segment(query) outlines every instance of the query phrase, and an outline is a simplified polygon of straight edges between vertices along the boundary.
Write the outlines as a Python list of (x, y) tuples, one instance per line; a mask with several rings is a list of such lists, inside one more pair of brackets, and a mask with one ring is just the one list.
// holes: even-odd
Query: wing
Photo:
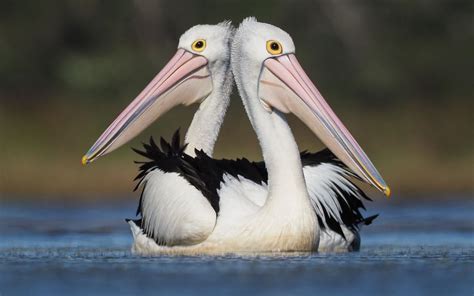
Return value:
[(149, 144), (144, 144), (144, 151), (134, 150), (149, 160), (138, 162), (140, 166), (139, 173), (136, 179), (138, 183), (135, 189), (142, 188), (137, 214), (141, 217), (133, 222), (141, 228), (146, 236), (152, 239), (159, 245), (189, 245), (198, 243), (205, 240), (210, 234), (214, 228), (216, 220), (216, 212), (212, 205), (197, 187), (201, 186), (199, 180), (192, 172), (192, 167), (182, 156), (184, 148), (179, 145), (179, 132), (176, 132), (170, 145), (161, 138), (161, 150), (151, 138)]
[[(196, 150), (196, 158), (183, 153), (185, 146), (180, 146), (179, 131), (174, 134), (171, 145), (161, 138), (161, 150), (155, 143), (151, 137), (149, 144), (144, 144), (145, 151), (134, 150), (139, 154), (148, 158), (147, 162), (140, 162), (140, 172), (137, 178), (139, 182), (137, 186), (146, 183), (148, 174), (157, 169), (167, 173), (175, 173), (186, 181), (200, 193), (195, 195), (205, 198), (214, 211), (216, 216), (220, 215), (221, 197), (225, 195), (246, 197), (254, 205), (258, 207), (262, 206), (264, 202), (264, 194), (267, 184), (268, 176), (264, 162), (251, 162), (244, 158), (233, 160), (225, 159), (217, 160), (210, 157), (202, 151)], [(305, 178), (312, 204), (318, 216), (318, 221), (321, 228), (331, 230), (345, 238), (342, 226), (356, 232), (361, 224), (370, 224), (377, 215), (364, 218), (359, 209), (364, 209), (363, 200), (370, 200), (361, 189), (350, 180), (357, 177), (327, 149), (315, 153), (302, 152), (301, 156)], [(147, 229), (146, 214), (143, 207), (144, 197), (142, 193), (138, 212), (142, 217), (141, 225), (145, 228), (145, 233), (155, 233)], [(173, 185), (167, 190), (174, 191), (175, 196), (179, 195), (182, 185)], [(243, 205), (248, 202), (239, 201)], [(254, 208), (245, 206), (245, 209)], [(167, 185), (161, 183), (161, 187)], [(155, 195), (160, 193), (155, 191)]]
[[(170, 143), (161, 138), (159, 147), (151, 137), (149, 143), (143, 143), (143, 150), (132, 149), (137, 153), (148, 160), (136, 162), (140, 164), (138, 176), (134, 179), (138, 181), (135, 190), (142, 188), (137, 214), (142, 218), (134, 220), (136, 225), (140, 227), (147, 236), (153, 239), (160, 245), (192, 244), (203, 240), (211, 233), (219, 215), (224, 196), (226, 209), (225, 214), (228, 221), (241, 214), (247, 213), (263, 205), (262, 194), (254, 195), (262, 192), (260, 184), (266, 187), (267, 173), (263, 164), (251, 162), (244, 158), (235, 160), (222, 159), (218, 160), (212, 158), (202, 151), (196, 150), (196, 157), (192, 157), (184, 153), (185, 146), (180, 145), (179, 129), (174, 135)], [(244, 199), (246, 195), (250, 200)], [(237, 192), (248, 194), (237, 194)]]
[(363, 217), (360, 210), (365, 208), (362, 200), (372, 201), (362, 190), (351, 181), (352, 178), (359, 178), (354, 174), (333, 154), (327, 149), (324, 150), (314, 153), (303, 151), (301, 155), (304, 173), (308, 189), (312, 204), (318, 216), (319, 225), (323, 229), (329, 229), (345, 237), (341, 224), (353, 231), (357, 231), (360, 225), (369, 225), (378, 215), (371, 216), (366, 218)]

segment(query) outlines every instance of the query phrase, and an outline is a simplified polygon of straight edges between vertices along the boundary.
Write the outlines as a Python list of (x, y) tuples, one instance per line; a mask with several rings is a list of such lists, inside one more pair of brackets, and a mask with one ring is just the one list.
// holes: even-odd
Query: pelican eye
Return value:
[(203, 39), (199, 39), (195, 41), (194, 41), (191, 47), (195, 51), (200, 52), (204, 50), (206, 46), (206, 41)]
[(278, 41), (270, 40), (268, 40), (266, 45), (267, 49), (268, 52), (273, 55), (277, 55), (282, 53), (283, 49), (281, 45)]

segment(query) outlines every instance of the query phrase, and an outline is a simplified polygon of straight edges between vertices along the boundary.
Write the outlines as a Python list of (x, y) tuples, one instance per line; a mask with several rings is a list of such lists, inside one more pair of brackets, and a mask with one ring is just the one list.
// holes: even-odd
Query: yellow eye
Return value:
[(282, 46), (281, 45), (278, 41), (270, 40), (266, 43), (267, 50), (270, 54), (275, 55), (281, 54), (283, 50)]
[(195, 51), (200, 52), (204, 50), (206, 46), (206, 41), (203, 39), (199, 39), (195, 41), (194, 41), (192, 45), (192, 49)]

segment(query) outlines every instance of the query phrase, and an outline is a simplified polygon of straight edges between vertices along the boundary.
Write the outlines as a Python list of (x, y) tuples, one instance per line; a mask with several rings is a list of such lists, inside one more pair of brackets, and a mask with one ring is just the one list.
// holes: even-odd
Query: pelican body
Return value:
[[(233, 38), (230, 59), (229, 54), (233, 31), (229, 24), (220, 24), (226, 33), (212, 34), (215, 27), (206, 27), (207, 34), (222, 38), (204, 36), (199, 26), (192, 28), (181, 37), (177, 55), (102, 135), (83, 160), (88, 162), (123, 145), (176, 103), (201, 103), (186, 136), (185, 143), (182, 147), (177, 133), (169, 144), (161, 139), (161, 150), (152, 139), (139, 153), (150, 160), (141, 163), (138, 186), (143, 188), (138, 211), (142, 219), (129, 222), (135, 239), (133, 249), (137, 253), (177, 253), (181, 254), (247, 252), (349, 250), (358, 249), (358, 225), (369, 224), (374, 217), (363, 218), (359, 211), (366, 196), (349, 178), (356, 177), (374, 186), (387, 194), (388, 188), (378, 172), (360, 147), (331, 109), (301, 68), (294, 54), (294, 45), (290, 35), (278, 28), (249, 18), (243, 21)], [(261, 145), (264, 162), (256, 163), (244, 159), (232, 160), (216, 160), (210, 157), (228, 102), (231, 85), (229, 65), (231, 59), (234, 76), (247, 113)], [(302, 120), (330, 149), (317, 153), (300, 153), (284, 115), (291, 112)], [(210, 52), (196, 51), (195, 45), (204, 45)], [(207, 115), (203, 116), (206, 105), (210, 106)], [(220, 55), (210, 53), (224, 49)], [(228, 45), (211, 48), (214, 44)]]

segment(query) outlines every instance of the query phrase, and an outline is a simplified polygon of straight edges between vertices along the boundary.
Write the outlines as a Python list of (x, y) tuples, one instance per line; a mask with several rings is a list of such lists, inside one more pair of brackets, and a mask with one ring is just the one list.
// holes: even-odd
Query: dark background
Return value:
[[(26, 0), (22, 1), (4, 0), (0, 2), (0, 196), (5, 199), (55, 199), (73, 195), (79, 198), (100, 200), (104, 198), (129, 195), (137, 168), (131, 161), (140, 158), (129, 149), (151, 136), (169, 138), (176, 128), (188, 126), (196, 107), (176, 109), (162, 118), (132, 143), (87, 167), (80, 166), (81, 157), (112, 120), (151, 79), (175, 52), (179, 36), (192, 25), (207, 23), (213, 24), (228, 19), (236, 25), (246, 16), (256, 16), (258, 20), (279, 26), (293, 37), (300, 62), (328, 101), (379, 169), (396, 196), (408, 198), (457, 194), (471, 195), (474, 188), (473, 102), (474, 42), (473, 1), (329, 1), (166, 1), (124, 0), (106, 1)], [(246, 157), (260, 160), (260, 149), (237, 95), (235, 93), (217, 145), (215, 157)], [(290, 117), (293, 129), (301, 149), (319, 150), (323, 146), (301, 123)]]

